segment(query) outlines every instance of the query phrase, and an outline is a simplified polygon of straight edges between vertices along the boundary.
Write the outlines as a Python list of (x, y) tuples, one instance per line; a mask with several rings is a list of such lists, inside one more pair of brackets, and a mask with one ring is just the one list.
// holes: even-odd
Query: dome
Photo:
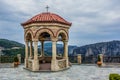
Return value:
[(57, 23), (64, 24), (70, 26), (71, 26), (71, 23), (67, 21), (58, 15), (53, 13), (47, 12), (43, 13), (37, 15), (33, 17), (27, 21), (21, 24), (24, 26), (32, 23)]

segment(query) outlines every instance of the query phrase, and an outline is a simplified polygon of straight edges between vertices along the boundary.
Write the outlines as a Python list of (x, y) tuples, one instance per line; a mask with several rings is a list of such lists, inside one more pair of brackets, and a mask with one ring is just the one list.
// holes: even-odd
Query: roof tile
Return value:
[(33, 17), (27, 21), (21, 24), (24, 25), (22, 26), (33, 23), (37, 23), (40, 22), (38, 23), (49, 22), (58, 23), (65, 24), (71, 26), (71, 23), (67, 21), (58, 15), (53, 13), (47, 12), (46, 13), (42, 13), (37, 15)]

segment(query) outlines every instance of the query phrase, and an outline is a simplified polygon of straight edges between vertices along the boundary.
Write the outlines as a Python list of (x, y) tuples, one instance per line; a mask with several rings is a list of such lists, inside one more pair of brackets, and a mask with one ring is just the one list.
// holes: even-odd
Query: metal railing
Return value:
[[(0, 63), (13, 63), (14, 61), (15, 56), (0, 56)], [(24, 63), (24, 57), (21, 57), (21, 63)]]
[(91, 64), (93, 64), (97, 63), (97, 57), (91, 56), (87, 56), (89, 57), (82, 56), (82, 63), (88, 64), (86, 63)]
[[(116, 57), (111, 56), (113, 57), (109, 56), (104, 56), (103, 58), (103, 62), (106, 63), (120, 63), (120, 56), (114, 56)], [(83, 64), (86, 63), (86, 64), (89, 63), (93, 64), (97, 62), (97, 55), (96, 57), (94, 56), (84, 57), (86, 56), (81, 56), (82, 60), (81, 60)], [(14, 57), (16, 56), (0, 56), (0, 63), (13, 63), (14, 61)], [(78, 63), (77, 60), (77, 56), (69, 56), (69, 61), (72, 63)], [(21, 63), (24, 63), (24, 59), (26, 58), (22, 57), (21, 58)]]
[(120, 63), (120, 57), (111, 57), (107, 56), (109, 57), (103, 57), (103, 62), (106, 63)]
[(13, 63), (14, 61), (14, 57), (16, 56), (0, 56), (0, 63)]
[(77, 63), (77, 56), (69, 56), (69, 61), (72, 63)]
[[(81, 57), (82, 60), (80, 61), (84, 64), (90, 63), (93, 64), (97, 62), (97, 57), (91, 56), (88, 57), (82, 56)], [(78, 63), (78, 61), (76, 60), (78, 60), (77, 57), (78, 56), (69, 56), (69, 61), (72, 63)]]

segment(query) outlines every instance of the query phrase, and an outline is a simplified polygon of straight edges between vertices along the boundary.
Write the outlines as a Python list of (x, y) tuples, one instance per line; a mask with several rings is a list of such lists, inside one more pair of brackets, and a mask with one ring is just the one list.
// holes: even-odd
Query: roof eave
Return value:
[(39, 21), (37, 22), (28, 22), (30, 23), (24, 22), (26, 23), (21, 23), (22, 26), (24, 26), (34, 23), (57, 23), (66, 25), (71, 26), (73, 24), (71, 23), (67, 22), (69, 23), (58, 22), (46, 21)]

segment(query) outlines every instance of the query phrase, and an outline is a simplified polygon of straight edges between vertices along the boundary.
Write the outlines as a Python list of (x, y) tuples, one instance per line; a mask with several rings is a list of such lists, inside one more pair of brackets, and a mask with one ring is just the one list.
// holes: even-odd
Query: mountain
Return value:
[[(79, 54), (81, 54), (85, 56), (97, 56), (97, 55), (102, 53), (103, 54), (105, 55), (103, 56), (120, 56), (120, 41), (114, 40), (115, 41), (104, 42), (92, 44), (87, 45), (79, 47), (71, 45), (68, 46), (68, 54), (73, 56)], [(18, 43), (18, 42), (5, 39), (0, 39), (0, 56), (1, 54), (4, 55), (9, 55), (9, 56), (18, 54), (22, 54), (24, 57), (25, 51), (24, 44)], [(44, 53), (47, 55), (52, 55), (52, 43), (44, 43)], [(59, 54), (63, 54), (64, 50), (63, 48), (63, 44), (57, 44), (57, 53)], [(40, 48), (41, 46), (40, 45), (38, 46), (39, 50), (38, 50), (40, 54)]]
[(24, 50), (25, 52), (24, 48), (24, 44), (18, 43), (18, 42), (5, 39), (0, 39), (0, 55), (13, 56), (17, 55), (18, 54), (22, 54), (20, 55), (24, 56)]
[(72, 55), (83, 54), (81, 55), (88, 56), (97, 56), (97, 55), (102, 53), (103, 54), (105, 55), (103, 56), (120, 56), (120, 41), (114, 40), (115, 41), (104, 42), (92, 44), (79, 47), (75, 48)]
[[(49, 43), (44, 43), (44, 53), (50, 56), (51, 54), (52, 56), (52, 43), (48, 42)], [(63, 54), (64, 51), (63, 44), (58, 44), (57, 42), (57, 53), (59, 54)], [(73, 52), (73, 50), (78, 46), (69, 45), (68, 48), (68, 53), (70, 56)], [(41, 47), (41, 45), (39, 45), (39, 50)]]
[[(23, 57), (25, 54), (25, 50), (24, 46), (26, 45), (19, 43), (18, 42), (5, 39), (0, 39), (0, 55), (2, 55), (13, 56), (17, 54), (22, 54)], [(44, 51), (45, 55), (49, 55), (48, 56), (52, 55), (52, 43), (48, 42), (49, 43), (44, 43)], [(63, 54), (64, 49), (63, 48), (63, 44), (57, 44), (57, 53), (59, 54)], [(73, 46), (71, 44), (68, 48), (68, 53), (71, 54), (73, 53), (74, 48), (78, 47), (77, 46)], [(39, 44), (38, 49), (38, 53), (40, 53), (41, 44), (40, 46)]]
[(18, 43), (18, 42), (5, 39), (0, 39), (0, 47), (4, 48), (8, 48), (19, 47), (24, 47), (24, 44)]

